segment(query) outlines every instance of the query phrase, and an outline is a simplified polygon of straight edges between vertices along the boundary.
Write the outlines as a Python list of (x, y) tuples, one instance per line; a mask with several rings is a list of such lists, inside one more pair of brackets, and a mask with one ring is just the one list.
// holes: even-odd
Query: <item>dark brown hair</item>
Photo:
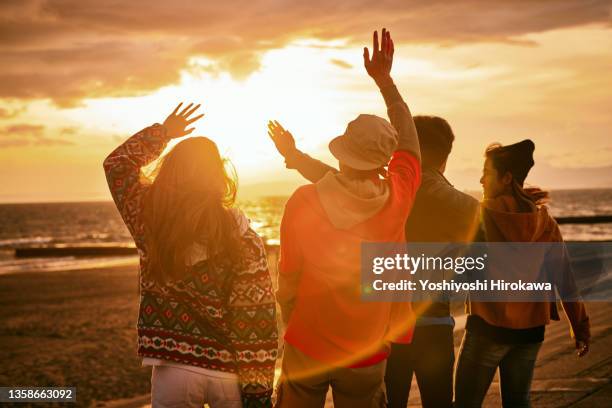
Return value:
[(423, 168), (439, 168), (449, 156), (455, 137), (451, 127), (445, 119), (435, 116), (426, 116), (421, 115), (413, 117), (418, 136), (421, 152)]

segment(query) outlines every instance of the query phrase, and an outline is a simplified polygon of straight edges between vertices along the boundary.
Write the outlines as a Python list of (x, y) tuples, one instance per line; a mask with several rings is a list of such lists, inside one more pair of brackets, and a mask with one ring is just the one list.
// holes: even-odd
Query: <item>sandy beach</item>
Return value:
[[(99, 406), (141, 407), (147, 404), (150, 387), (150, 368), (141, 367), (136, 351), (136, 323), (138, 302), (137, 265), (61, 272), (20, 273), (0, 276), (0, 362), (0, 383), (4, 386), (77, 386), (77, 407)], [(610, 401), (612, 394), (612, 359), (609, 351), (612, 344), (612, 329), (609, 318), (612, 308), (610, 303), (589, 304), (593, 326), (593, 345), (589, 357), (579, 360), (575, 356), (565, 320), (551, 324), (547, 329), (546, 339), (538, 360), (533, 387), (533, 403), (537, 407), (592, 406), (597, 401)], [(499, 407), (498, 385), (494, 381), (484, 406)], [(420, 406), (418, 388), (414, 382), (409, 406)], [(459, 323), (455, 338), (458, 347), (462, 333)]]
[[(0, 386), (77, 386), (77, 407), (101, 406), (105, 402), (131, 398), (149, 393), (151, 367), (142, 367), (136, 352), (136, 327), (138, 311), (138, 265), (135, 259), (131, 265), (116, 266), (64, 271), (25, 272), (0, 275), (0, 376)], [(269, 265), (273, 277), (277, 261), (277, 246), (267, 247)], [(18, 404), (22, 408), (28, 404)]]
[(137, 265), (62, 272), (23, 273), (0, 276), (0, 374), (0, 383), (4, 386), (77, 386), (77, 406), (96, 406), (95, 402), (135, 396), (149, 392), (150, 382), (150, 368), (140, 367), (140, 361), (136, 354), (136, 325), (138, 302)]

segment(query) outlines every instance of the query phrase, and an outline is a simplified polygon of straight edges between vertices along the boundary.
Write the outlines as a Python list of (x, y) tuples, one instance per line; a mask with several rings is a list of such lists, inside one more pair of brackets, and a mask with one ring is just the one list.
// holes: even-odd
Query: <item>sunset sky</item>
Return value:
[(362, 66), (362, 47), (371, 45), (371, 30), (387, 27), (395, 41), (394, 79), (413, 113), (444, 116), (454, 129), (456, 140), (447, 171), (448, 178), (460, 189), (477, 189), (484, 148), (491, 142), (512, 143), (528, 137), (536, 143), (536, 166), (527, 181), (548, 188), (612, 186), (612, 3), (608, 1), (401, 1), (227, 1), (223, 2), (151, 1), (4, 0), (0, 4), (0, 202), (55, 201), (109, 199), (101, 161), (117, 145), (145, 126), (162, 121), (180, 101), (202, 103), (205, 114), (193, 134), (211, 137), (236, 166), (245, 193), (289, 194), (301, 179), (285, 167), (266, 134), (266, 121), (276, 118), (297, 137), (298, 147), (334, 165), (326, 142), (343, 132), (348, 122), (362, 112), (386, 116), (383, 101)]

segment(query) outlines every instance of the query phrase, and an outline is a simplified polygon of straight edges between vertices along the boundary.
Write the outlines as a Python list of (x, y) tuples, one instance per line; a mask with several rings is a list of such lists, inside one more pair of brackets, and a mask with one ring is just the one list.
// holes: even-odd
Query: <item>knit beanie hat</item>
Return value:
[(494, 167), (503, 172), (509, 171), (518, 184), (522, 186), (530, 170), (534, 164), (533, 155), (535, 148), (535, 144), (529, 138), (522, 141), (511, 145), (493, 147), (487, 151), (486, 156), (493, 160)]

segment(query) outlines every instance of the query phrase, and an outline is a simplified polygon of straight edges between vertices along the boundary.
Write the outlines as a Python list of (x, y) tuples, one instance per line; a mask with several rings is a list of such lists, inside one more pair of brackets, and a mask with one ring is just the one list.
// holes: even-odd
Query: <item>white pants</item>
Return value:
[(212, 408), (242, 408), (240, 389), (238, 381), (234, 379), (211, 376), (167, 365), (153, 366), (151, 382), (151, 392), (152, 408), (176, 408), (180, 407), (191, 408), (202, 408), (205, 402)]

